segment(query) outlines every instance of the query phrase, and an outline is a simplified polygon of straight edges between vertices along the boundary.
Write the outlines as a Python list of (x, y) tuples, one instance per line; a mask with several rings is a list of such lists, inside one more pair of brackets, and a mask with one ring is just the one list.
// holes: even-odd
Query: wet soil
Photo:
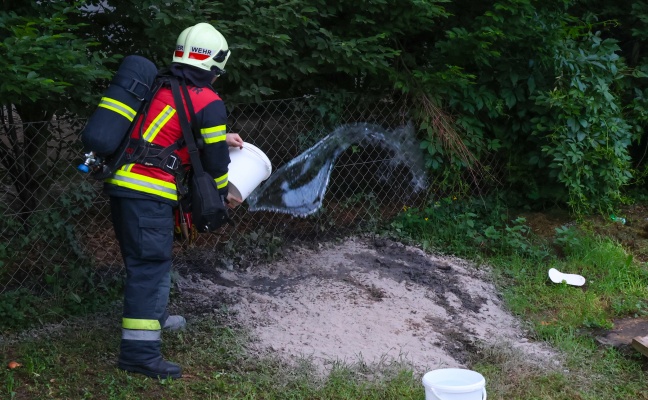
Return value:
[(249, 329), (255, 339), (250, 349), (254, 352), (278, 357), (288, 362), (295, 362), (307, 358), (324, 371), (337, 362), (372, 364), (390, 360), (406, 363), (421, 371), (434, 368), (466, 366), (477, 346), (501, 344), (522, 352), (529, 358), (544, 364), (555, 365), (561, 358), (545, 345), (531, 341), (519, 322), (504, 307), (495, 287), (491, 281), (488, 267), (456, 258), (426, 253), (419, 249), (388, 240), (369, 237), (355, 237), (339, 242), (323, 243), (314, 248), (296, 246), (288, 249), (282, 259), (249, 267), (244, 270), (211, 269), (211, 273), (188, 264), (178, 267), (179, 306), (192, 312), (188, 319), (196, 318), (226, 306), (240, 325)]
[[(178, 267), (176, 307), (189, 314), (190, 320), (226, 307), (233, 313), (239, 324), (249, 329), (255, 338), (252, 350), (291, 361), (307, 358), (324, 369), (337, 361), (372, 363), (391, 359), (408, 363), (421, 370), (443, 366), (465, 366), (479, 346), (495, 344), (511, 347), (528, 355), (529, 359), (550, 366), (560, 364), (560, 356), (543, 344), (533, 342), (516, 319), (507, 312), (491, 280), (488, 267), (456, 258), (426, 253), (417, 248), (376, 237), (355, 237), (344, 241), (295, 245), (285, 250), (282, 257), (271, 262), (251, 262), (235, 268), (222, 268), (206, 259), (183, 260)], [(625, 225), (600, 216), (590, 217), (585, 223), (593, 231), (618, 241), (639, 261), (648, 262), (648, 207), (636, 205), (623, 208), (618, 216), (626, 219)], [(629, 318), (616, 321), (612, 330), (591, 332), (601, 345), (629, 351), (632, 337), (648, 330), (648, 319)], [(540, 213), (521, 213), (534, 234), (550, 240), (556, 235), (556, 229), (576, 224), (567, 213), (560, 210)]]

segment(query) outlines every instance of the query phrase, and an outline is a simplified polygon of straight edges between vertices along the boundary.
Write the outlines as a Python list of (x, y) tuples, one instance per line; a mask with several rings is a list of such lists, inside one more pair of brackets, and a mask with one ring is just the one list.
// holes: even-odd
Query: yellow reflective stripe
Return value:
[(154, 178), (148, 177), (128, 171), (121, 170), (117, 170), (112, 178), (107, 179), (107, 182), (114, 185), (131, 189), (155, 195), (172, 200), (177, 200), (177, 189), (175, 184)]
[(127, 105), (114, 99), (106, 97), (103, 97), (98, 105), (98, 107), (106, 108), (119, 114), (123, 116), (132, 122), (136, 115), (136, 111)]
[(226, 126), (224, 125), (217, 126), (206, 128), (201, 129), (201, 134), (204, 140), (204, 143), (209, 144), (227, 140), (226, 139)]
[(159, 132), (174, 114), (177, 111), (170, 106), (168, 104), (152, 122), (147, 129), (143, 135), (143, 139), (149, 142), (153, 142), (153, 141)]
[(224, 187), (228, 184), (228, 173), (225, 173), (225, 174), (221, 176), (214, 179), (216, 183), (218, 189), (220, 189)]
[(135, 319), (129, 318), (122, 318), (122, 328), (136, 330), (160, 330), (161, 326), (158, 320)]

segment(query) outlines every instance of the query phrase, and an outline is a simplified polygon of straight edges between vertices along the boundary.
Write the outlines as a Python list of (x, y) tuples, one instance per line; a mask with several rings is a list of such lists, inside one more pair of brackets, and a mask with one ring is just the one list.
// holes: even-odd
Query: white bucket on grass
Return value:
[(270, 176), (272, 169), (270, 161), (263, 151), (253, 145), (245, 142), (242, 149), (238, 147), (229, 147), (230, 160), (228, 176), (229, 184), (229, 193), (244, 200), (265, 180)]
[(425, 388), (426, 400), (486, 400), (487, 396), (485, 386), (485, 378), (477, 372), (471, 370), (455, 368), (450, 368), (446, 369), (439, 369), (428, 372), (422, 377), (422, 382)]

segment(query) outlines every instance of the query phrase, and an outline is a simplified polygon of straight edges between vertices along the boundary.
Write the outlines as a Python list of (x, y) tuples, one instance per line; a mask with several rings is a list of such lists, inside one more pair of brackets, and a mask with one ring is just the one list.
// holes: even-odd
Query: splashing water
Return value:
[(352, 145), (367, 146), (379, 146), (390, 151), (393, 155), (387, 162), (386, 168), (401, 166), (407, 167), (410, 173), (410, 184), (416, 193), (426, 188), (427, 179), (424, 166), (423, 156), (416, 142), (413, 128), (409, 125), (390, 131), (385, 130), (377, 125), (359, 123), (341, 126), (306, 151), (284, 165), (273, 174), (247, 198), (250, 211), (268, 211), (279, 212), (301, 217), (307, 216), (315, 212), (321, 207), (335, 161), (347, 149)]

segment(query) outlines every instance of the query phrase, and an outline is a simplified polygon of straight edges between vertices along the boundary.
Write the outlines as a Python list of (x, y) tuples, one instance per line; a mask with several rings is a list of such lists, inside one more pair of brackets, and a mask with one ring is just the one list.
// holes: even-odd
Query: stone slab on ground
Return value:
[(648, 357), (648, 334), (647, 336), (641, 337), (637, 337), (633, 338), (632, 343), (632, 345), (634, 348), (645, 356)]
[(600, 344), (617, 348), (624, 348), (633, 345), (633, 339), (639, 337), (643, 337), (646, 342), (648, 342), (648, 317), (643, 317), (639, 318), (626, 318), (613, 321), (614, 328), (610, 330), (604, 331), (596, 335), (596, 339)]

